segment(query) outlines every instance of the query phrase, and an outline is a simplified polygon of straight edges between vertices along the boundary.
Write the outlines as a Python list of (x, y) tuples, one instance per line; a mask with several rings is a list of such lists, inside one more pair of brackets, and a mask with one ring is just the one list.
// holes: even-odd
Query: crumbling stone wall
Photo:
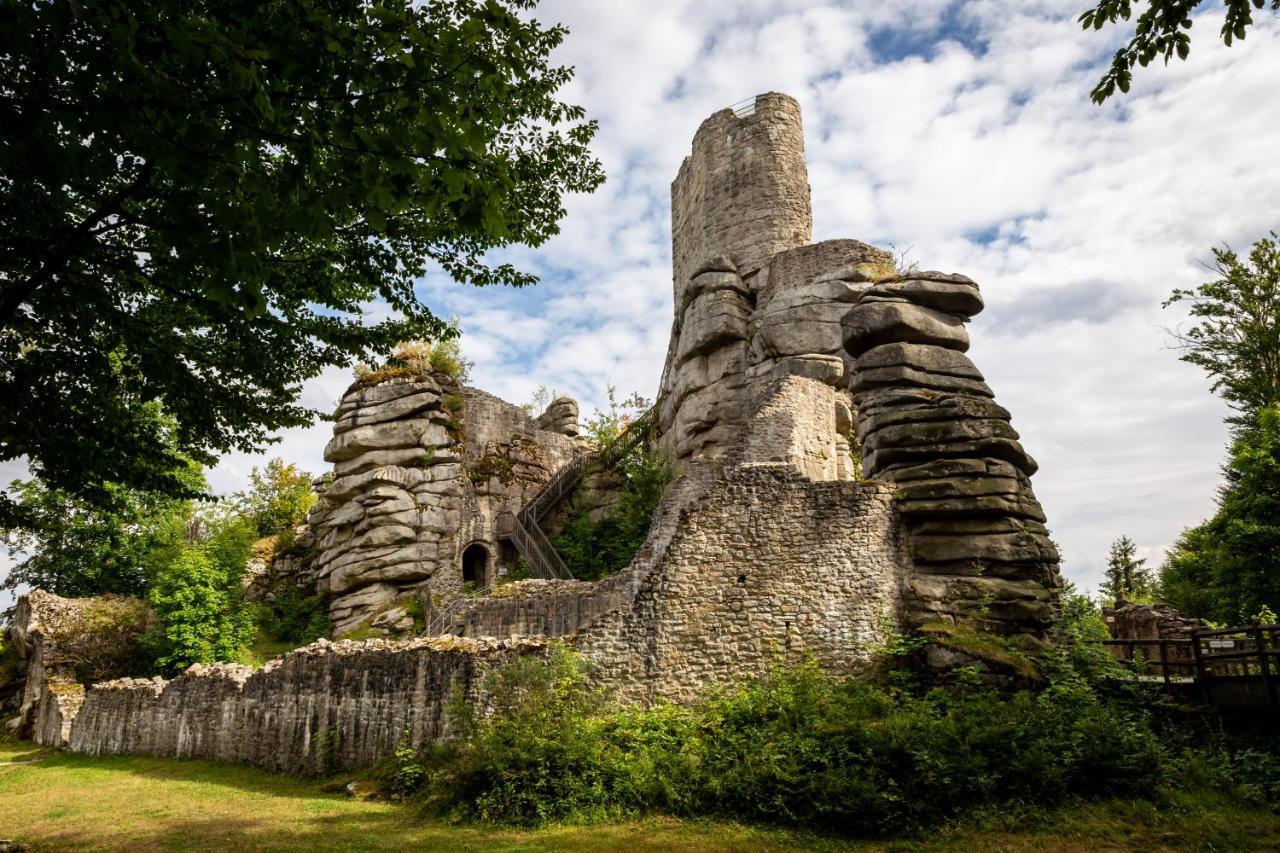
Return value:
[(871, 662), (879, 645), (896, 625), (901, 558), (891, 486), (838, 480), (814, 482), (789, 465), (725, 465), (713, 489), (683, 510), (678, 528), (659, 564), (643, 578), (632, 606), (611, 612), (581, 632), (578, 642), (595, 669), (597, 682), (614, 688), (625, 701), (648, 701), (658, 697), (690, 701), (710, 687), (765, 674), (772, 665), (811, 655), (830, 671), (848, 676)]
[(72, 722), (84, 699), (84, 683), (131, 673), (138, 664), (138, 640), (150, 625), (153, 617), (143, 601), (115, 595), (83, 599), (63, 598), (41, 590), (20, 597), (8, 632), (19, 658), (22, 689), (18, 715), (5, 724), (10, 731), (46, 746), (65, 746)]
[(498, 665), (522, 654), (541, 653), (544, 643), (533, 640), (469, 640), (441, 638), (393, 642), (378, 640), (332, 643), (322, 640), (257, 670), (234, 664), (196, 665), (175, 679), (123, 679), (90, 686), (70, 727), (69, 747), (85, 754), (149, 754), (243, 762), (286, 773), (315, 773), (371, 766), (403, 742), (419, 748), (449, 734), (446, 707), (458, 688), (472, 700), (478, 699), (479, 677), (486, 666)]

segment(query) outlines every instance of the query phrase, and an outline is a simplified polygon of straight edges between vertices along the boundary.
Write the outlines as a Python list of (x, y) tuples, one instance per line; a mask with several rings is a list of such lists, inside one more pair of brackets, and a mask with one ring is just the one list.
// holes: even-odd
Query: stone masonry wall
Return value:
[(647, 701), (660, 697), (681, 701), (692, 700), (712, 686), (763, 675), (776, 663), (812, 654), (829, 671), (850, 675), (872, 659), (875, 647), (896, 624), (902, 557), (891, 486), (841, 481), (815, 482), (788, 465), (726, 466), (722, 477), (702, 499), (687, 506), (663, 559), (642, 581), (633, 605), (609, 613), (581, 632), (578, 642), (599, 683), (615, 688), (623, 700)]
[(257, 671), (235, 664), (196, 665), (175, 679), (123, 679), (90, 686), (70, 727), (69, 748), (87, 754), (150, 754), (244, 762), (282, 773), (314, 773), (371, 766), (403, 741), (418, 748), (447, 735), (450, 723), (444, 710), (457, 687), (476, 700), (482, 668), (543, 650), (542, 642), (531, 640), (486, 641), (443, 638), (400, 642), (375, 641), (331, 643), (321, 640)]

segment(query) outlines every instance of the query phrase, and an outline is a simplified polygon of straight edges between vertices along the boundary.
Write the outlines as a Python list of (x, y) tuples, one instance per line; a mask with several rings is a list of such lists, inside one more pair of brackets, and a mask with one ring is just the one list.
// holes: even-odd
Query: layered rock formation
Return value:
[[(335, 637), (362, 627), (376, 634), (403, 634), (413, 628), (411, 599), (418, 599), (426, 612), (459, 594), (467, 581), (479, 587), (493, 584), (500, 567), (512, 564), (516, 556), (500, 546), (496, 516), (518, 510), (531, 494), (583, 447), (577, 440), (577, 404), (571, 398), (559, 397), (536, 420), (515, 406), (475, 389), (460, 387), (444, 374), (391, 375), (381, 380), (376, 376), (353, 384), (334, 413), (334, 435), (325, 450), (325, 458), (334, 464), (332, 476), (320, 484), (320, 499), (290, 550), (264, 576), (263, 584), (286, 581), (314, 587), (328, 598)], [(471, 577), (466, 577), (463, 554), (472, 547)]]
[(903, 615), (909, 626), (964, 623), (1044, 641), (1056, 616), (1057, 558), (1028, 479), (1036, 467), (979, 371), (964, 354), (968, 347), (967, 320), (984, 307), (976, 284), (963, 276), (929, 272), (899, 275), (890, 253), (854, 240), (832, 240), (806, 246), (811, 225), (798, 104), (783, 94), (757, 96), (753, 112), (721, 111), (704, 122), (672, 188), (675, 321), (660, 393), (662, 445), (679, 462), (730, 455), (743, 440), (744, 425), (761, 407), (770, 381), (787, 376), (805, 377), (834, 387), (837, 422), (858, 425), (835, 455), (861, 455), (863, 476), (895, 483), (914, 565), (903, 591)]
[(865, 476), (896, 483), (898, 504), (908, 531), (914, 568), (903, 591), (908, 625), (961, 622), (1045, 641), (1056, 617), (1057, 554), (1044, 525), (1045, 517), (1028, 481), (1037, 466), (1019, 442), (1008, 411), (995, 403), (981, 373), (964, 353), (970, 344), (965, 321), (984, 307), (976, 284), (963, 276), (922, 272), (870, 282), (844, 319), (845, 348), (853, 363), (852, 382)]
[(438, 378), (424, 375), (412, 378), (394, 378), (375, 384), (356, 383), (343, 397), (334, 417), (334, 435), (325, 450), (325, 460), (334, 463), (333, 478), (308, 520), (314, 539), (310, 568), (315, 572), (320, 590), (330, 597), (330, 615), (337, 635), (354, 628), (380, 608), (426, 585), (447, 589), (450, 579), (436, 576), (440, 563), (453, 558), (455, 534), (461, 523), (463, 471), (458, 419), (446, 406), (445, 395), (456, 395), (457, 388), (442, 388)]

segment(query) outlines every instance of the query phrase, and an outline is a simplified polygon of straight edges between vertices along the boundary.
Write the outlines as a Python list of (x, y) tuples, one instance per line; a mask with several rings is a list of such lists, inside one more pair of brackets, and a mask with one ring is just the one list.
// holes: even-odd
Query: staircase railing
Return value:
[(588, 471), (594, 468), (607, 469), (614, 467), (628, 452), (647, 437), (654, 415), (651, 409), (646, 411), (600, 449), (581, 454), (560, 468), (518, 512), (499, 519), (499, 537), (511, 540), (520, 554), (529, 564), (535, 576), (550, 579), (572, 579), (573, 575), (541, 528), (541, 523), (551, 510), (574, 492)]
[(445, 608), (433, 616), (430, 622), (420, 636), (429, 637), (441, 635), (449, 623), (459, 612), (472, 603), (473, 599), (464, 595), (454, 600)]

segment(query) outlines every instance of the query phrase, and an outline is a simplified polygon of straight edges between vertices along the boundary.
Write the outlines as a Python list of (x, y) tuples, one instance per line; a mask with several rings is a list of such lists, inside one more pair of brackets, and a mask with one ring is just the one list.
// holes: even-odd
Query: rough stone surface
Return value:
[(66, 746), (71, 724), (85, 697), (84, 682), (126, 675), (135, 661), (138, 639), (150, 626), (151, 614), (141, 600), (112, 596), (82, 599), (64, 598), (39, 590), (20, 597), (8, 633), (19, 659), (22, 690), (18, 716), (5, 723), (8, 730), (44, 746)]
[(247, 763), (285, 773), (320, 773), (369, 767), (404, 742), (419, 748), (450, 734), (446, 708), (456, 689), (480, 703), (477, 677), (485, 668), (523, 654), (540, 653), (545, 644), (536, 640), (482, 640), (442, 637), (399, 642), (370, 641), (330, 643), (323, 639), (256, 670), (236, 664), (194, 665), (175, 679), (120, 679), (90, 686), (70, 728), (69, 746), (74, 751), (97, 755), (130, 753), (212, 759)]
[(495, 521), (500, 512), (517, 510), (532, 493), (577, 452), (578, 406), (570, 397), (557, 398), (536, 420), (515, 406), (475, 389), (458, 387), (444, 375), (424, 375), (413, 379), (397, 378), (371, 385), (357, 383), (343, 396), (335, 416), (334, 438), (326, 449), (326, 458), (335, 463), (333, 476), (288, 553), (267, 570), (262, 587), (288, 579), (328, 596), (335, 637), (362, 627), (387, 635), (403, 635), (414, 628), (403, 607), (411, 597), (438, 606), (457, 596), (463, 585), (463, 551), (473, 544), (484, 550), (482, 577), (470, 579), (480, 587), (494, 583), (502, 559), (508, 564), (515, 558), (500, 546)]

